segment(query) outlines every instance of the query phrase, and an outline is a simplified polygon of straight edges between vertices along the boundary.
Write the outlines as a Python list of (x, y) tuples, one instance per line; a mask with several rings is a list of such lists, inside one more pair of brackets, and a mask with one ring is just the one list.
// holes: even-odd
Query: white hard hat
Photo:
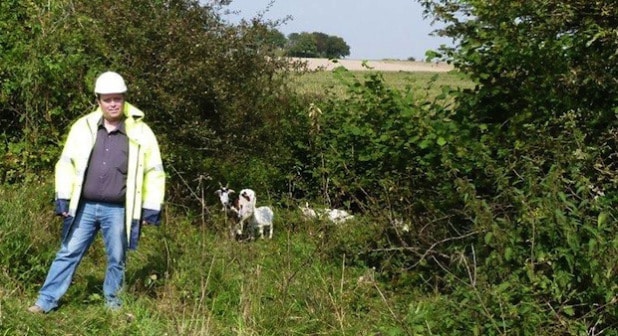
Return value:
[(97, 94), (125, 93), (127, 90), (124, 80), (118, 73), (110, 71), (103, 73), (96, 79), (94, 92)]

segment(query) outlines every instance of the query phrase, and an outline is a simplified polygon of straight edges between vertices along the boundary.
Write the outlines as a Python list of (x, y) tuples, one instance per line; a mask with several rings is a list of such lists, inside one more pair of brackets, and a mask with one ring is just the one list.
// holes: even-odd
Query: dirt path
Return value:
[[(435, 63), (411, 61), (393, 60), (370, 60), (366, 61), (360, 60), (351, 60), (345, 59), (334, 62), (328, 59), (318, 58), (293, 58), (296, 60), (306, 61), (309, 69), (314, 70), (320, 69), (323, 70), (331, 70), (338, 66), (342, 66), (351, 71), (373, 70), (382, 71), (426, 72), (447, 72), (454, 69), (451, 65), (443, 63)], [(364, 62), (368, 67), (362, 65)]]

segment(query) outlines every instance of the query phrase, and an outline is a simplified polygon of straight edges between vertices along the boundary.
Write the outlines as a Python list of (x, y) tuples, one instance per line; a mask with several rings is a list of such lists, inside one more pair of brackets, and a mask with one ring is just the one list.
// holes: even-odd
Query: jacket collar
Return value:
[(138, 108), (127, 102), (125, 102), (124, 109), (124, 115), (128, 118), (140, 119), (144, 117), (145, 114), (140, 110)]
[[(137, 141), (138, 136), (134, 131), (136, 126), (141, 123), (143, 118), (145, 114), (140, 110), (136, 107), (125, 101), (124, 114), (126, 117), (124, 121), (124, 125), (127, 136), (131, 139)], [(91, 129), (91, 132), (95, 133), (98, 124), (102, 118), (103, 114), (99, 106), (95, 111), (86, 116), (87, 123)]]

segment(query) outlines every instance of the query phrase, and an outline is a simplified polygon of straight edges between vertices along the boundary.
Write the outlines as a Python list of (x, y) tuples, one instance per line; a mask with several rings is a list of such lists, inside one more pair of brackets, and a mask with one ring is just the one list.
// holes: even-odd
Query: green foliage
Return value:
[(342, 38), (337, 36), (332, 36), (319, 32), (307, 33), (309, 32), (303, 32), (301, 33), (293, 33), (288, 36), (288, 45), (286, 48), (286, 52), (287, 56), (298, 57), (321, 58), (338, 59), (350, 55), (350, 48)]
[[(324, 49), (323, 53), (324, 57), (331, 59), (336, 59), (348, 56), (350, 55), (350, 48), (348, 44), (341, 37), (335, 36), (327, 36), (325, 43)], [(319, 47), (318, 50), (322, 50)]]
[(3, 144), (0, 148), (0, 178), (0, 184), (9, 183), (9, 184), (18, 183), (25, 180), (38, 180), (39, 176), (36, 172), (46, 169), (54, 164), (60, 154), (60, 147), (55, 147), (48, 143), (46, 136), (42, 135), (38, 136), (39, 132), (36, 130), (29, 134), (29, 140), (19, 140), (5, 133), (0, 135), (0, 140)]
[(567, 111), (585, 111), (592, 127), (602, 129), (603, 125), (615, 118), (613, 109), (616, 105), (618, 86), (615, 82), (617, 39), (609, 37), (616, 34), (618, 7), (613, 1), (597, 1), (593, 2), (582, 0), (556, 1), (506, 1), (500, 0), (482, 1), (420, 0), (427, 8), (426, 14), (436, 20), (444, 23), (444, 28), (439, 30), (438, 34), (452, 38), (458, 42), (456, 46), (441, 48), (439, 55), (448, 60), (472, 78), (479, 86), (462, 97), (462, 102), (480, 120), (499, 123), (509, 122), (505, 125), (517, 129), (520, 122), (542, 121), (553, 115), (559, 115)]
[[(94, 109), (92, 87), (97, 74), (108, 69), (119, 71), (125, 78), (129, 87), (128, 100), (146, 112), (146, 120), (158, 135), (169, 171), (175, 172), (170, 179), (170, 196), (181, 200), (191, 197), (183, 182), (206, 176), (214, 180), (226, 180), (232, 177), (218, 169), (218, 161), (233, 162), (245, 165), (250, 161), (264, 162), (264, 170), (257, 168), (256, 176), (273, 176), (270, 157), (276, 158), (287, 152), (278, 124), (288, 109), (284, 69), (290, 66), (288, 62), (274, 57), (276, 50), (270, 41), (274, 27), (260, 21), (244, 22), (236, 27), (225, 23), (217, 10), (223, 6), (202, 6), (196, 1), (157, 2), (133, 0), (110, 5), (101, 1), (80, 2), (58, 1), (52, 3), (37, 1), (25, 3), (4, 2), (2, 14), (6, 27), (0, 41), (3, 52), (0, 56), (1, 101), (0, 118), (6, 126), (2, 137), (7, 147), (1, 146), (3, 181), (12, 183), (23, 180), (27, 174), (51, 169), (58, 155), (62, 140), (70, 123), (79, 116)], [(119, 21), (117, 13), (131, 13)]]
[[(338, 202), (333, 205), (338, 206), (352, 202), (358, 208), (375, 202), (380, 203), (390, 196), (394, 203), (390, 206), (401, 209), (400, 213), (410, 213), (412, 203), (420, 204), (418, 196), (436, 186), (436, 181), (442, 181), (451, 168), (453, 160), (466, 160), (467, 146), (475, 146), (465, 142), (470, 130), (451, 119), (450, 112), (445, 107), (444, 96), (435, 98), (435, 102), (424, 102), (420, 99), (424, 94), (422, 90), (412, 91), (410, 87), (399, 90), (387, 85), (382, 74), (373, 72), (366, 75), (362, 82), (352, 74), (339, 67), (335, 73), (347, 87), (347, 93), (343, 98), (338, 95), (331, 95), (314, 111), (312, 127), (315, 139), (314, 156), (309, 162), (310, 166), (320, 168), (312, 170), (313, 178), (321, 179), (321, 193)], [(448, 93), (450, 89), (444, 87), (444, 92)]]
[[(112, 4), (100, 1), (79, 2), (4, 1), (0, 5), (0, 81), (0, 121), (7, 126), (1, 135), (0, 260), (1, 330), (5, 333), (92, 334), (393, 334), (456, 334), (464, 330), (477, 335), (532, 334), (615, 334), (618, 249), (615, 206), (618, 196), (615, 162), (615, 4), (606, 2), (421, 1), (446, 25), (444, 33), (459, 40), (460, 45), (439, 51), (478, 85), (474, 87), (442, 87), (437, 76), (425, 87), (391, 84), (383, 73), (367, 72), (360, 76), (339, 68), (331, 75), (339, 81), (320, 93), (297, 90), (286, 60), (279, 59), (272, 39), (273, 25), (258, 19), (233, 26), (221, 21), (218, 10), (224, 1), (210, 7), (191, 1), (130, 1)], [(91, 97), (93, 78), (106, 68), (123, 72), (129, 85), (129, 100), (144, 110), (161, 143), (170, 184), (164, 227), (145, 229), (142, 248), (129, 256), (126, 299), (129, 315), (103, 314), (98, 307), (104, 255), (102, 243), (97, 240), (80, 268), (60, 313), (42, 319), (21, 313), (34, 296), (58, 245), (59, 222), (51, 214), (52, 187), (48, 177), (69, 122), (93, 108)], [(275, 207), (275, 240), (244, 243), (225, 240), (229, 229), (210, 191), (219, 179), (236, 187), (255, 187), (262, 201)], [(294, 210), (301, 199), (354, 210), (355, 219), (340, 225), (300, 219)], [(324, 48), (328, 40), (322, 33), (309, 36)], [(51, 320), (60, 327), (49, 331)]]
[[(497, 185), (491, 198), (469, 188), (470, 184), (466, 183), (459, 189), (467, 200), (467, 208), (477, 230), (483, 233), (474, 255), (465, 257), (466, 274), (482, 275), (488, 283), (517, 287), (507, 299), (516, 301), (535, 299), (537, 305), (547, 304), (550, 309), (540, 316), (554, 315), (558, 317), (553, 323), (557, 329), (562, 319), (573, 319), (563, 331), (572, 334), (577, 330), (589, 330), (595, 324), (602, 329), (615, 323), (615, 289), (618, 284), (611, 274), (615, 272), (611, 259), (618, 251), (612, 241), (617, 232), (606, 224), (616, 215), (613, 208), (607, 206), (606, 197), (615, 193), (615, 186), (604, 185), (601, 192), (594, 176), (586, 173), (600, 156), (597, 148), (583, 147), (582, 126), (577, 123), (574, 115), (537, 130), (538, 138), (515, 146), (505, 146), (498, 156), (509, 162), (495, 171), (494, 180)], [(547, 323), (537, 316), (538, 310), (528, 310), (524, 312), (541, 323)], [(560, 134), (552, 136), (549, 130), (562, 129)], [(515, 155), (520, 151), (526, 152), (525, 156)], [(549, 335), (557, 331), (543, 331)], [(469, 279), (472, 284), (479, 280)], [(561, 155), (555, 153), (570, 153)]]
[(305, 32), (303, 33), (292, 33), (288, 36), (288, 40), (287, 55), (291, 56), (300, 57), (317, 57), (318, 53), (317, 44), (313, 35)]
[[(615, 62), (615, 39), (604, 38), (615, 33), (615, 4), (601, 1), (593, 3), (581, 1), (556, 2), (446, 1), (421, 1), (435, 19), (447, 23), (440, 33), (459, 42), (454, 48), (445, 47), (433, 55), (449, 60), (478, 84), (474, 89), (450, 92), (457, 102), (450, 117), (459, 127), (456, 132), (463, 135), (464, 148), (451, 147), (441, 156), (451, 170), (435, 173), (445, 181), (434, 179), (440, 200), (423, 193), (429, 204), (438, 205), (429, 214), (445, 207), (444, 199), (454, 196), (441, 222), (451, 229), (440, 232), (433, 226), (423, 226), (424, 235), (418, 237), (422, 247), (427, 235), (433, 242), (419, 261), (402, 255), (401, 260), (413, 266), (436, 265), (440, 271), (434, 287), (458, 301), (470, 302), (460, 314), (461, 322), (477, 321), (475, 332), (481, 334), (581, 334), (612, 330), (616, 323), (615, 267), (611, 261), (616, 256), (615, 229), (611, 224), (617, 216), (612, 204), (615, 199), (614, 145), (615, 141), (615, 98), (616, 89), (611, 63)], [(511, 310), (526, 320), (526, 324), (509, 323)], [(453, 154), (465, 148), (467, 161)], [(420, 278), (436, 277), (436, 267), (430, 267), (431, 272)], [(472, 298), (462, 287), (463, 283), (473, 290)]]
[[(409, 285), (449, 294), (449, 299), (425, 306), (427, 316), (442, 315), (457, 308), (457, 316), (432, 324), (415, 315), (413, 319), (420, 330), (451, 333), (473, 323), (475, 334), (578, 334), (592, 329), (609, 330), (616, 322), (616, 272), (614, 260), (617, 254), (615, 219), (615, 172), (608, 168), (614, 161), (603, 157), (616, 141), (612, 128), (598, 140), (599, 146), (587, 145), (584, 118), (573, 112), (539, 125), (526, 125), (521, 133), (535, 134), (526, 141), (506, 137), (494, 127), (457, 121), (462, 117), (447, 118), (449, 111), (435, 104), (426, 113), (398, 91), (385, 87), (377, 75), (368, 75), (365, 82), (350, 80), (350, 90), (361, 94), (341, 101), (334, 99), (314, 116), (320, 120), (317, 139), (326, 143), (318, 149), (319, 175), (329, 199), (351, 200), (367, 213), (386, 213), (413, 219), (407, 230), (387, 219), (377, 218), (362, 228), (344, 226), (326, 234), (333, 239), (331, 253), (355, 256), (354, 261), (360, 265), (373, 266), (402, 293)], [(400, 147), (393, 140), (404, 139), (409, 147)], [(452, 302), (467, 302), (463, 307)]]

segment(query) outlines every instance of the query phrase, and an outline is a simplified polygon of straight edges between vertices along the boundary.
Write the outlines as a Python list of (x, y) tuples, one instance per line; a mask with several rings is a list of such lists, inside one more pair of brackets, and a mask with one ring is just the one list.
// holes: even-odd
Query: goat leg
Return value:
[(236, 234), (241, 237), (244, 231), (244, 223), (245, 219), (240, 219), (237, 225), (237, 227)]

